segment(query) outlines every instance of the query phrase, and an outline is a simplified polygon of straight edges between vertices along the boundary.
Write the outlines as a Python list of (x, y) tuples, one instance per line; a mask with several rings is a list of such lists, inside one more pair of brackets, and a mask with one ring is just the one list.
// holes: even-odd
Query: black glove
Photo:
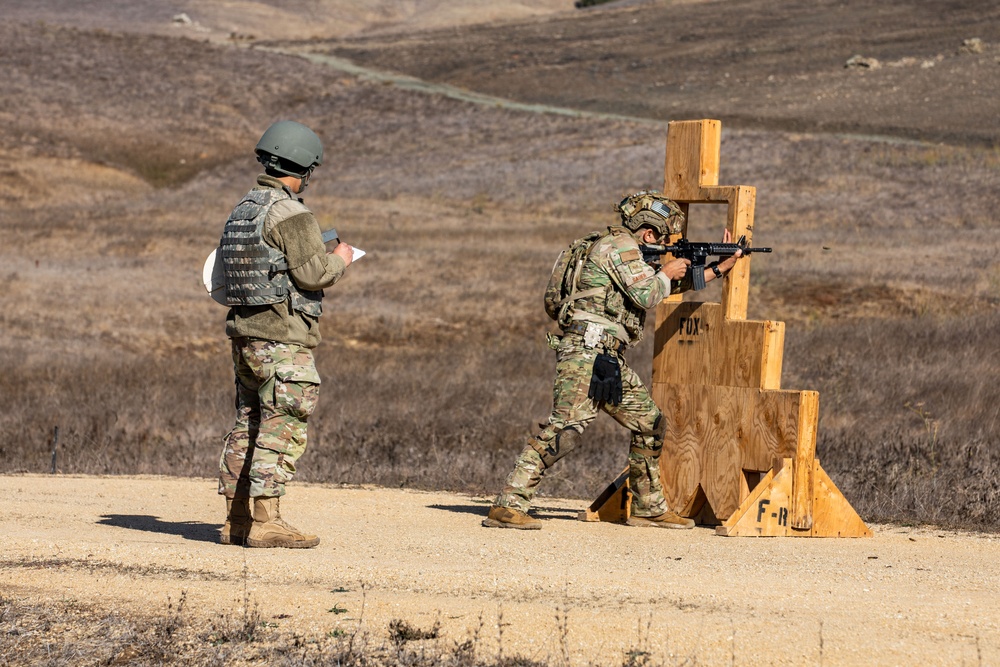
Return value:
[(595, 358), (592, 376), (588, 394), (589, 398), (612, 405), (617, 405), (621, 402), (623, 390), (620, 365), (616, 357), (601, 352)]

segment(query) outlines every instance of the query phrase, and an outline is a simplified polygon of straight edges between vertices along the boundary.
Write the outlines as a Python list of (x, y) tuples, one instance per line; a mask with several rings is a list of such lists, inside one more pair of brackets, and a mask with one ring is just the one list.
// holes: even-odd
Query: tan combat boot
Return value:
[(317, 546), (320, 541), (318, 537), (314, 535), (305, 534), (281, 519), (279, 511), (279, 497), (258, 497), (253, 499), (253, 523), (245, 543), (250, 547), (263, 548), (281, 547), (290, 548), (309, 548)]
[(661, 515), (646, 518), (633, 516), (628, 519), (627, 525), (635, 527), (653, 527), (679, 529), (690, 529), (694, 527), (695, 523), (693, 520), (682, 517), (674, 512), (669, 510)]
[(227, 510), (226, 521), (220, 533), (220, 543), (244, 546), (253, 521), (250, 511), (249, 498), (240, 498), (232, 499), (226, 498)]
[(527, 515), (527, 514), (516, 509), (497, 506), (492, 506), (487, 517), (481, 524), (485, 527), (512, 528), (526, 530), (537, 530), (542, 528), (542, 522)]

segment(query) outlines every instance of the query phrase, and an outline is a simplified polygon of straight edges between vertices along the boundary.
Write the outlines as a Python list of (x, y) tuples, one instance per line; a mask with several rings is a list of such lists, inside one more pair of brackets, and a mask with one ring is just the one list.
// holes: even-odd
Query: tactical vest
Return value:
[[(574, 320), (613, 324), (624, 330), (618, 337), (628, 344), (634, 344), (642, 338), (646, 315), (646, 311), (632, 302), (626, 295), (623, 287), (618, 284), (619, 279), (616, 271), (612, 268), (604, 266), (593, 257), (588, 257), (589, 261), (593, 261), (606, 270), (608, 281), (607, 285), (597, 286), (588, 285), (586, 279), (577, 283), (577, 297), (573, 305), (574, 311), (570, 318)], [(632, 234), (625, 227), (609, 227), (608, 235)], [(626, 335), (629, 340), (623, 340)]]
[(234, 209), (226, 223), (221, 240), (221, 247), (226, 285), (226, 300), (228, 306), (259, 306), (280, 303), (290, 299), (293, 310), (315, 317), (321, 316), (323, 291), (300, 290), (289, 276), (286, 258), (282, 252), (263, 241), (264, 224), (271, 207), (278, 201), (291, 198), (285, 190), (274, 188), (253, 188)]

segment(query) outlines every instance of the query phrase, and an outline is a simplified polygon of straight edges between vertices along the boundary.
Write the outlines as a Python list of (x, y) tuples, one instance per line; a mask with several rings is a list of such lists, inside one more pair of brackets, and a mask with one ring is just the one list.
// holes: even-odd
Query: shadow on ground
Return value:
[[(579, 509), (550, 507), (539, 507), (530, 509), (530, 514), (539, 518), (552, 519), (561, 519), (576, 520), (579, 513)], [(432, 504), (427, 508), (457, 513), (470, 514), (484, 517), (488, 514), (490, 506), (485, 504), (481, 505), (454, 505)]]
[(177, 535), (189, 540), (196, 541), (217, 542), (220, 525), (193, 521), (170, 522), (151, 515), (132, 515), (110, 514), (101, 516), (98, 524), (143, 531), (171, 535)]

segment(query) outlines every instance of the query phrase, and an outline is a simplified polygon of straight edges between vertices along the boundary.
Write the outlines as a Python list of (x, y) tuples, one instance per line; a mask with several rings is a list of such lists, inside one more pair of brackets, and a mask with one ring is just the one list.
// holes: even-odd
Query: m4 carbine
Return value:
[[(741, 251), (744, 256), (755, 252), (772, 253), (772, 248), (752, 248), (746, 242), (745, 236), (741, 236), (736, 243), (703, 243), (691, 242), (683, 238), (677, 241), (675, 245), (668, 246), (660, 245), (639, 245), (645, 261), (655, 267), (659, 266), (660, 256), (669, 252), (674, 258), (691, 260), (690, 269), (692, 277), (692, 287), (696, 290), (704, 289), (705, 285), (704, 275), (707, 257), (716, 256), (724, 259), (735, 255), (737, 251)], [(713, 268), (718, 265), (718, 261), (708, 264), (707, 268)]]

